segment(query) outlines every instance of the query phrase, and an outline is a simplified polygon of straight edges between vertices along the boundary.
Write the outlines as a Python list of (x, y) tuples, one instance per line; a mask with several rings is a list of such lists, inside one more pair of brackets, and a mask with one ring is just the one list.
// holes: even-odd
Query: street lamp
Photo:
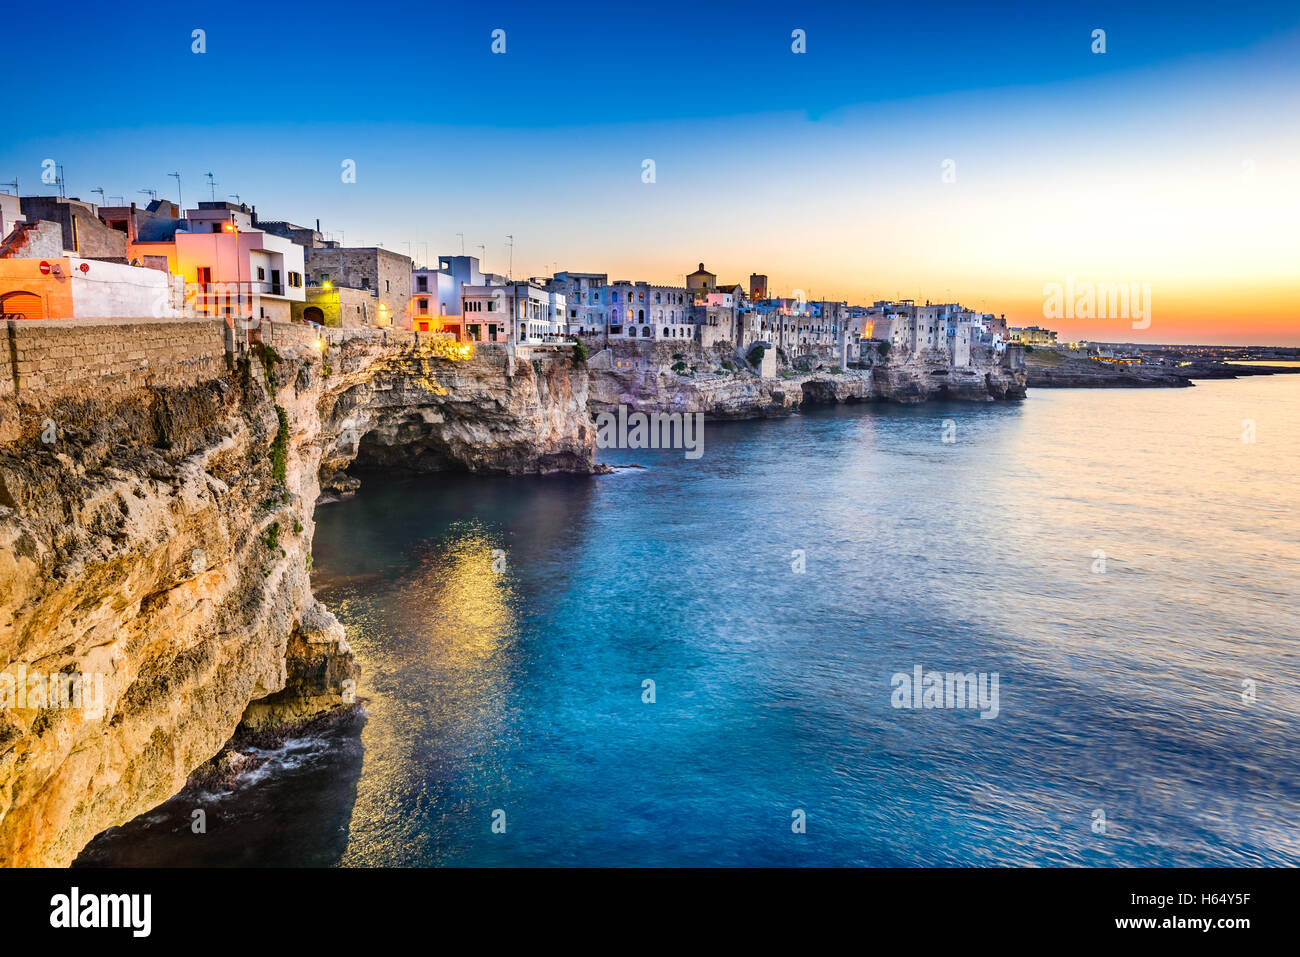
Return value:
[[(237, 223), (233, 218), (233, 213), (230, 221), (224, 224), (224, 231), (235, 235), (235, 255), (237, 276), (236, 293), (236, 311), (242, 314), (242, 275), (240, 259), (239, 238), (239, 232)], [(247, 331), (247, 322), (245, 325)]]

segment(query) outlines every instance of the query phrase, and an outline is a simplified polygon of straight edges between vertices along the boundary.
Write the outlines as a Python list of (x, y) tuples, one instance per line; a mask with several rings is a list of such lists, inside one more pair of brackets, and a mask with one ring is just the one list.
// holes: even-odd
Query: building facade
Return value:
[[(201, 202), (198, 209), (190, 209), (167, 239), (140, 239), (129, 246), (131, 257), (159, 263), (165, 258), (167, 271), (182, 278), (186, 285), (186, 312), (192, 315), (220, 316), (229, 319), (290, 321), (293, 303), (305, 303), (304, 248), (288, 239), (255, 228), (249, 207), (223, 202)], [(159, 233), (141, 231), (141, 236), (153, 236)]]
[(555, 274), (547, 285), (565, 296), (567, 314), (566, 318), (570, 333), (576, 335), (599, 335), (605, 333), (608, 322), (611, 289), (607, 274), (564, 271)]
[(411, 329), (413, 263), (408, 256), (378, 247), (345, 247), (331, 240), (306, 249), (306, 269), (312, 283), (318, 286), (342, 287), (356, 290), (370, 295), (373, 303), (376, 326)]
[(618, 280), (608, 286), (608, 330), (611, 337), (688, 341), (695, 338), (695, 326), (692, 321), (690, 311), (693, 300), (689, 290), (684, 287), (653, 285), (648, 283)]
[(1057, 332), (1036, 326), (1009, 328), (1009, 341), (1034, 346), (1048, 346), (1055, 345), (1057, 340)]
[(98, 206), (77, 199), (51, 196), (27, 196), (20, 199), (21, 213), (27, 222), (45, 221), (59, 223), (65, 255), (91, 259), (103, 259), (127, 263), (128, 241), (126, 233), (106, 225), (98, 216)]
[(441, 255), (437, 269), (422, 268), (412, 272), (412, 300), (410, 308), (412, 327), (417, 331), (441, 331), (451, 333), (458, 341), (465, 340), (464, 318), (461, 313), (463, 289), (468, 286), (480, 286), (489, 285), (477, 257)]
[(513, 342), (517, 344), (537, 344), (562, 341), (567, 334), (564, 296), (530, 280), (496, 285), (465, 286), (462, 291), (462, 314), (466, 341), (479, 342)]

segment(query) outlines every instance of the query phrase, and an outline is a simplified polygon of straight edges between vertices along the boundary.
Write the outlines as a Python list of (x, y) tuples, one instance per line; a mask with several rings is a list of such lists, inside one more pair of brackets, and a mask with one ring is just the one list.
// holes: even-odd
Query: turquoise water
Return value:
[[(664, 450), (601, 453), (613, 465), (643, 465), (598, 478), (364, 477), (358, 498), (317, 509), (316, 592), (341, 618), (363, 667), (366, 725), (295, 742), (231, 795), (183, 795), (92, 844), (83, 863), (430, 865), (1232, 865), (1300, 863), (1300, 654), (1297, 649), (1300, 537), (1294, 509), (1300, 462), (1300, 378), (1264, 377), (1171, 390), (1038, 390), (1020, 404), (832, 407), (781, 420), (708, 424), (702, 459)], [(914, 668), (999, 674), (999, 711), (893, 708), (891, 676)], [(189, 809), (208, 807), (209, 834), (189, 834)], [(492, 832), (493, 811), (504, 812), (505, 834)], [(791, 830), (796, 810), (806, 818), (806, 834)]]

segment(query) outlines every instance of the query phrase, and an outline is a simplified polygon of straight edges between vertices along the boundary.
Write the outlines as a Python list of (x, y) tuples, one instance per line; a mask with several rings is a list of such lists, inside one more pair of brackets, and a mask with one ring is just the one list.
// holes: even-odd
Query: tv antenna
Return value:
[(183, 202), (181, 192), (181, 177), (179, 172), (172, 172), (167, 175), (176, 179), (178, 190), (178, 201), (177, 205), (178, 209), (178, 213), (183, 211)]
[(211, 197), (212, 201), (215, 202), (215, 186), (219, 184), (215, 181), (213, 172), (207, 172), (205, 175), (209, 182)]
[(147, 188), (143, 188), (136, 191), (150, 196), (151, 201), (156, 201), (157, 197), (157, 192), (155, 189)]

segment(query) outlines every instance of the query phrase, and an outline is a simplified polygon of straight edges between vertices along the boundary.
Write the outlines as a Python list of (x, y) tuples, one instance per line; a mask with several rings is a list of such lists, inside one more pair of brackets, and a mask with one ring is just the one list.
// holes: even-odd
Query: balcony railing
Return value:
[(277, 284), (267, 280), (241, 280), (237, 281), (186, 282), (187, 292), (192, 289), (199, 295), (207, 297), (219, 296), (240, 297), (245, 298), (257, 295), (284, 295), (285, 286), (283, 282)]

